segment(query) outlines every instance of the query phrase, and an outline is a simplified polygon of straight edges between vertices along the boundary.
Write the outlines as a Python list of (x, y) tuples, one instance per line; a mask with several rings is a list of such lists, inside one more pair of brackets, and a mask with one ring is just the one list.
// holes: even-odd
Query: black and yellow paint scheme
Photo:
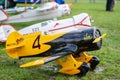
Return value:
[[(6, 50), (8, 55), (13, 58), (17, 58), (34, 57), (39, 56), (45, 58), (41, 58), (32, 62), (29, 62), (20, 66), (21, 68), (26, 67), (37, 66), (42, 65), (51, 61), (56, 60), (62, 67), (59, 71), (59, 72), (71, 75), (75, 75), (76, 74), (80, 75), (84, 75), (90, 70), (94, 70), (98, 63), (99, 63), (99, 59), (96, 57), (92, 56), (88, 56), (85, 52), (87, 51), (91, 51), (98, 50), (101, 48), (102, 44), (102, 38), (107, 34), (105, 34), (101, 36), (100, 30), (94, 27), (90, 27), (83, 30), (75, 30), (71, 31), (52, 34), (42, 35), (41, 32), (31, 33), (33, 34), (22, 35), (17, 32), (12, 32), (8, 37), (6, 43)], [(67, 59), (64, 61), (62, 61), (61, 58), (64, 57)]]

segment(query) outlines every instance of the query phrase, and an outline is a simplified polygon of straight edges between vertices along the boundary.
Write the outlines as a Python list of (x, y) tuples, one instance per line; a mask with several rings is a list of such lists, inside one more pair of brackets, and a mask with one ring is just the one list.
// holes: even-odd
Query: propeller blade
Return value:
[(93, 41), (93, 43), (97, 43), (98, 42), (107, 35), (105, 34), (107, 33), (104, 34), (101, 36), (97, 38)]

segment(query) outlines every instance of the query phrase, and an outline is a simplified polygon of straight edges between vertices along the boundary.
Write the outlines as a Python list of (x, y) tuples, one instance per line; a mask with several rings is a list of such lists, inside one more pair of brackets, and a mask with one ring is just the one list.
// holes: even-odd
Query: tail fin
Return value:
[(15, 31), (15, 30), (11, 25), (7, 24), (2, 24), (4, 25), (0, 25), (0, 42), (5, 42), (8, 36), (11, 32)]
[(0, 8), (0, 22), (8, 19), (8, 16), (5, 11)]
[[(16, 51), (17, 49), (18, 48), (23, 46), (23, 42), (21, 46), (20, 42), (21, 43), (20, 41), (18, 45), (18, 41), (17, 41), (19, 37), (19, 42), (22, 38), (22, 35), (17, 32), (12, 32), (8, 37), (6, 43), (6, 48), (7, 54), (11, 57), (15, 58), (18, 57), (17, 52), (18, 51)], [(12, 49), (16, 49), (15, 51)]]
[(86, 13), (83, 13), (73, 16), (74, 21), (76, 25), (81, 26), (91, 26), (91, 23), (89, 15)]

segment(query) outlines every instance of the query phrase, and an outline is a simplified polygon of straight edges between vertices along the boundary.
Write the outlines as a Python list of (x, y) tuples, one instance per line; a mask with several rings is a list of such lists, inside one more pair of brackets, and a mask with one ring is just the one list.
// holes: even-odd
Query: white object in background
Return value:
[(16, 31), (12, 26), (8, 24), (3, 24), (5, 25), (0, 25), (0, 42), (5, 42), (7, 38), (7, 37), (11, 32)]
[[(46, 3), (40, 7), (36, 9), (21, 13), (17, 15), (9, 17), (8, 19), (3, 22), (4, 23), (9, 23), (22, 22), (26, 22), (38, 20), (52, 19), (55, 18), (67, 15), (69, 15), (71, 10), (71, 8), (70, 10), (71, 4), (63, 4), (59, 5), (58, 3), (54, 2), (50, 2)], [(0, 10), (1, 13), (3, 11), (1, 10)]]
[(1, 22), (8, 19), (8, 15), (4, 12), (6, 11), (3, 11), (0, 7), (0, 22)]
[[(23, 35), (32, 33), (37, 32), (42, 32), (42, 35), (51, 34), (53, 34), (66, 31), (78, 30), (79, 28), (79, 30), (82, 29), (82, 31), (85, 27), (85, 29), (90, 27), (91, 26), (90, 19), (90, 18), (87, 13), (82, 13), (77, 15), (76, 15), (71, 18), (69, 18), (61, 20), (50, 20), (35, 24), (32, 25), (19, 30), (20, 33), (23, 34)], [(6, 42), (6, 39), (9, 34), (9, 33), (6, 32), (9, 31), (11, 32), (16, 30), (15, 29), (9, 25), (5, 26), (7, 25), (2, 25), (0, 29), (0, 33), (1, 33), (5, 36), (0, 35), (1, 39), (0, 37), (0, 41), (3, 41), (3, 38)], [(5, 29), (2, 28), (7, 28)]]
[[(25, 11), (25, 7), (13, 7), (15, 8), (11, 8), (4, 10), (6, 13), (11, 13), (24, 12)], [(32, 10), (33, 10), (33, 7), (26, 7), (27, 11)]]
[(24, 28), (19, 30), (20, 33), (23, 34), (28, 34), (36, 32), (40, 32), (38, 31), (42, 32), (43, 35), (50, 34), (58, 33), (59, 32), (70, 31), (74, 30), (81, 29), (82, 26), (83, 28), (86, 27), (90, 27), (91, 25), (90, 18), (87, 13), (82, 13), (77, 15), (76, 15), (71, 18), (60, 20), (50, 20), (35, 24)]

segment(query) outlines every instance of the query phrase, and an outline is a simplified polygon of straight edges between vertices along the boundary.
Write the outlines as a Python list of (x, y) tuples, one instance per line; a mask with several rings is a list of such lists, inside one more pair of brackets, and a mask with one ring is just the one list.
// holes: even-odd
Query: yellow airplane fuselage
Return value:
[[(13, 32), (8, 38), (6, 43), (6, 47), (7, 53), (10, 57), (15, 58), (27, 57), (38, 56), (50, 56), (54, 54), (56, 54), (64, 50), (65, 48), (67, 51), (67, 45), (73, 45), (77, 47), (76, 52), (75, 50), (75, 54), (77, 54), (83, 51), (91, 51), (95, 50), (100, 49), (102, 41), (100, 39), (100, 41), (96, 43), (92, 43), (97, 37), (101, 36), (101, 35), (98, 29), (94, 28), (90, 28), (82, 31), (80, 30), (69, 31), (71, 32), (65, 32), (54, 34), (42, 35), (41, 32), (39, 32), (32, 34), (25, 35), (23, 36), (16, 32)], [(70, 46), (71, 50), (75, 48), (71, 47)]]

